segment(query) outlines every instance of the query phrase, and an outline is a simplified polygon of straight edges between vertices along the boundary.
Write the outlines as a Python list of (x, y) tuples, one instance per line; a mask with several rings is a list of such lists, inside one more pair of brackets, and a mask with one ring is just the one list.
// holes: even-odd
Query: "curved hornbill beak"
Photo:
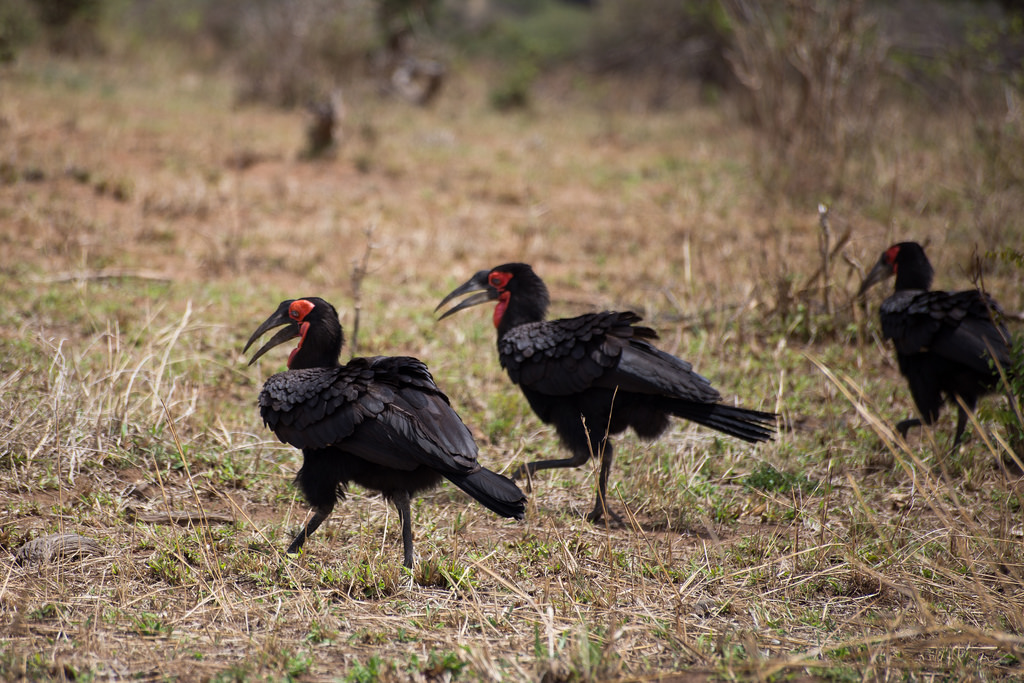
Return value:
[(250, 366), (269, 350), (294, 338), (301, 336), (300, 324), (289, 317), (289, 307), (294, 300), (288, 300), (281, 303), (278, 308), (251, 336), (244, 348), (243, 353), (262, 335), (270, 329), (283, 325), (288, 325), (276, 333), (272, 338), (257, 351), (249, 362)]
[(883, 255), (864, 279), (857, 294), (858, 297), (862, 296), (869, 288), (895, 274), (895, 270), (892, 264), (887, 262), (884, 255)]
[(479, 292), (464, 300), (442, 314), (437, 320), (441, 320), (461, 310), (477, 305), (497, 300), (500, 296), (497, 290), (488, 283), (489, 270), (481, 270), (466, 282), (448, 294), (435, 308), (435, 313), (451, 300), (459, 296), (472, 292)]

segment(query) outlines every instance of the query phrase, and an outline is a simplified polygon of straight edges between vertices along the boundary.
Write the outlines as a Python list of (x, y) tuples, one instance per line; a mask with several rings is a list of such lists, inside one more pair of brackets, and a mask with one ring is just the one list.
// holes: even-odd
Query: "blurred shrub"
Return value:
[(242, 102), (259, 101), (286, 107), (305, 105), (336, 90), (340, 80), (365, 67), (367, 56), (381, 41), (377, 31), (378, 0), (120, 0), (129, 4), (123, 28), (132, 31), (140, 44), (147, 45), (154, 39), (167, 44), (185, 45), (191, 59), (202, 66), (229, 67), (237, 76), (237, 99)]
[(50, 49), (55, 52), (76, 55), (103, 52), (103, 46), (99, 32), (100, 25), (105, 16), (112, 10), (113, 0), (31, 0), (39, 24), (43, 27)]
[(687, 79), (697, 79), (705, 86), (724, 88), (732, 84), (732, 73), (726, 58), (731, 39), (730, 20), (719, 0), (693, 0), (689, 2), (674, 0), (607, 0), (598, 5), (593, 28), (587, 41), (585, 55), (590, 66), (598, 73), (654, 74), (666, 89)]
[(583, 51), (593, 14), (585, 8), (551, 0), (543, 2), (511, 3), (512, 7), (523, 5), (516, 11), (507, 11), (496, 16), (482, 37), (484, 42), (476, 47), (485, 47), (488, 54), (505, 63), (529, 62), (539, 67), (548, 67), (575, 60)]
[(242, 101), (262, 101), (284, 106), (301, 105), (334, 88), (345, 73), (362, 64), (377, 40), (372, 3), (364, 1), (337, 2), (330, 0), (293, 0), (289, 2), (231, 0), (228, 4), (236, 4), (234, 11), (227, 14), (222, 6), (207, 16), (209, 28), (219, 27), (218, 32), (234, 45), (233, 58), (240, 80), (238, 97)]
[(102, 20), (110, 13), (113, 0), (0, 0), (0, 63), (14, 61), (18, 50), (41, 39), (45, 39), (49, 48), (56, 53), (76, 55), (103, 52), (99, 29)]
[(934, 60), (939, 66), (936, 78), (917, 87), (925, 90), (933, 104), (945, 107), (963, 117), (962, 133), (965, 144), (959, 159), (964, 179), (963, 195), (969, 213), (963, 228), (986, 250), (995, 250), (1003, 245), (1024, 243), (1024, 215), (1019, 208), (1024, 205), (1024, 66), (1024, 7), (1018, 5), (1013, 12), (1003, 13), (990, 8), (961, 16), (961, 24), (947, 50)]
[(450, 7), (438, 20), (439, 30), (462, 49), (467, 56), (496, 64), (500, 72), (490, 88), (489, 100), (492, 107), (501, 110), (529, 107), (532, 85), (545, 70), (579, 60), (583, 52), (594, 14), (586, 6), (561, 0), (508, 0), (479, 7), (476, 12), (467, 7), (456, 10)]
[(847, 163), (855, 149), (870, 150), (886, 52), (878, 36), (874, 19), (865, 10), (863, 0), (837, 0), (833, 2), (794, 0), (778, 3), (767, 0), (724, 0), (732, 29), (731, 65), (745, 93), (746, 111), (752, 125), (760, 131), (759, 172), (766, 189), (813, 199), (838, 196), (843, 190)]
[(530, 102), (530, 88), (537, 75), (537, 70), (529, 61), (523, 60), (517, 64), (504, 69), (501, 75), (491, 89), (489, 97), (491, 106), (500, 111), (529, 108)]
[(1019, 89), (1024, 85), (1022, 63), (1024, 59), (1024, 5), (1018, 2), (989, 3), (966, 0), (939, 2), (923, 0), (902, 0), (897, 3), (878, 5), (875, 10), (884, 39), (891, 44), (889, 69), (904, 83), (936, 105), (946, 105), (950, 99), (981, 94), (999, 97), (1003, 82)]
[(0, 63), (10, 62), (14, 60), (19, 49), (35, 40), (38, 36), (39, 28), (32, 10), (27, 0), (4, 0), (0, 5)]

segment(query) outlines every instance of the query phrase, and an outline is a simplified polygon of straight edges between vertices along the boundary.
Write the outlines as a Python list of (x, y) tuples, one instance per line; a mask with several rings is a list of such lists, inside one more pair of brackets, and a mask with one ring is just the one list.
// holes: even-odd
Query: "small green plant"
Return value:
[(307, 651), (293, 651), (289, 649), (284, 649), (275, 653), (276, 663), (285, 675), (284, 680), (290, 681), (299, 678), (308, 673), (314, 661), (312, 654)]
[(794, 490), (809, 492), (816, 488), (817, 484), (803, 475), (780, 471), (767, 463), (762, 463), (758, 469), (746, 476), (743, 480), (743, 484), (750, 488), (771, 492), (784, 493)]
[(193, 569), (201, 565), (202, 559), (198, 550), (193, 547), (186, 547), (176, 543), (174, 547), (156, 552), (149, 558), (147, 565), (152, 576), (173, 585), (181, 585), (193, 580)]
[(241, 683), (250, 679), (251, 667), (248, 663), (237, 663), (214, 675), (211, 679), (212, 683)]
[(145, 636), (169, 636), (173, 630), (173, 626), (164, 622), (158, 615), (148, 612), (142, 612), (131, 617), (131, 630), (140, 635)]
[(425, 673), (431, 679), (440, 679), (445, 676), (447, 671), (453, 679), (458, 676), (462, 670), (466, 667), (467, 663), (461, 659), (457, 653), (448, 651), (446, 652), (432, 651), (429, 656)]
[(433, 586), (455, 590), (460, 590), (477, 586), (478, 582), (471, 567), (461, 565), (450, 559), (427, 559), (420, 564), (418, 579), (419, 584), (425, 586)]
[(326, 585), (337, 586), (345, 591), (348, 595), (370, 599), (379, 599), (392, 595), (398, 591), (402, 581), (403, 568), (389, 562), (373, 562), (365, 559), (355, 563), (346, 563), (339, 568), (323, 567), (320, 572), (320, 578)]
[(382, 660), (378, 655), (373, 655), (367, 660), (365, 664), (357, 662), (347, 674), (344, 680), (350, 683), (375, 683), (381, 679), (385, 673), (393, 668), (391, 664)]
[(321, 622), (315, 620), (310, 624), (309, 631), (305, 637), (305, 641), (314, 645), (331, 645), (337, 637), (337, 632), (326, 628), (319, 623)]
[(28, 616), (32, 620), (45, 620), (56, 619), (60, 617), (62, 613), (61, 607), (53, 603), (45, 603), (45, 604), (31, 611)]

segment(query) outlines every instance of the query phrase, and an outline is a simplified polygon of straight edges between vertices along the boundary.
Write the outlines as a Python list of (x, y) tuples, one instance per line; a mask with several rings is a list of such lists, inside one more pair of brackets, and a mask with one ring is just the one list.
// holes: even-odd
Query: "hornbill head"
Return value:
[(477, 292), (446, 311), (438, 318), (441, 320), (461, 310), (491, 301), (497, 301), (493, 317), (494, 325), (501, 332), (521, 324), (543, 320), (549, 304), (548, 289), (527, 263), (509, 263), (491, 269), (479, 271), (466, 282), (449, 293), (435, 308), (435, 313), (454, 298), (473, 292)]
[(920, 244), (913, 242), (903, 242), (894, 245), (885, 250), (875, 265), (865, 278), (858, 292), (858, 296), (862, 296), (870, 287), (892, 276), (896, 276), (895, 290), (926, 290), (930, 288), (934, 272)]
[(275, 312), (256, 329), (243, 349), (243, 354), (261, 336), (270, 329), (284, 325), (268, 342), (258, 349), (249, 362), (249, 366), (272, 348), (295, 338), (301, 340), (289, 355), (288, 366), (291, 370), (314, 367), (329, 367), (337, 364), (343, 341), (343, 335), (337, 313), (331, 304), (317, 296), (282, 301)]

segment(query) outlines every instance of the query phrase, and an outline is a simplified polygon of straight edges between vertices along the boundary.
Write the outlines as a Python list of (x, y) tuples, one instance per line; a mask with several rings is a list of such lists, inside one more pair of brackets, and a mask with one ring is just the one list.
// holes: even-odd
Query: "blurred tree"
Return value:
[(79, 54), (102, 52), (103, 48), (98, 32), (100, 23), (111, 4), (109, 0), (31, 0), (38, 20), (44, 29), (51, 49), (58, 53)]
[(9, 63), (15, 60), (19, 48), (34, 41), (38, 32), (38, 26), (27, 0), (4, 0), (0, 5), (0, 63)]
[(416, 26), (430, 26), (433, 22), (440, 6), (440, 0), (377, 0), (377, 21), (383, 44), (387, 50), (397, 54), (404, 54), (408, 47), (408, 42), (414, 37)]

